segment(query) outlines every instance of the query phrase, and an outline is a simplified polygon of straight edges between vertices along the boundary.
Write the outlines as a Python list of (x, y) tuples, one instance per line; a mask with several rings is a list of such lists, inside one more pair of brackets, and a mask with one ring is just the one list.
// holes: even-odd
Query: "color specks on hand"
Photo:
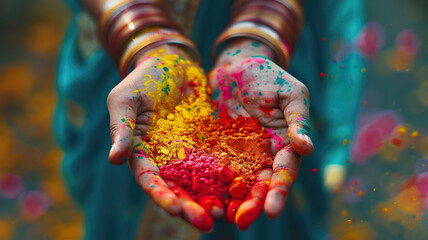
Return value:
[[(192, 198), (197, 200), (205, 196), (215, 196), (224, 204), (226, 200), (231, 198), (231, 194), (243, 197), (255, 181), (255, 177), (263, 168), (272, 166), (273, 157), (269, 149), (269, 140), (270, 136), (255, 118), (245, 118), (240, 116), (236, 119), (231, 118), (226, 111), (219, 111), (211, 104), (209, 95), (210, 91), (203, 71), (189, 62), (182, 61), (178, 70), (175, 61), (176, 57), (165, 55), (159, 59), (168, 75), (163, 76), (163, 82), (167, 82), (170, 89), (178, 88), (174, 83), (175, 71), (186, 77), (188, 86), (194, 90), (181, 100), (178, 105), (162, 107), (155, 107), (155, 114), (164, 109), (174, 109), (167, 114), (157, 117), (158, 119), (142, 139), (143, 154), (159, 167), (161, 177), (168, 181), (173, 181), (189, 193)], [(153, 92), (149, 95), (155, 103), (165, 105), (173, 102), (159, 100), (168, 98), (168, 91), (164, 91), (166, 84), (157, 82)], [(222, 87), (223, 97), (231, 94), (231, 87)], [(217, 88), (212, 94), (214, 100), (222, 93)], [(239, 178), (239, 188), (229, 187), (232, 182), (237, 182)], [(231, 86), (236, 87), (242, 83), (238, 80)]]

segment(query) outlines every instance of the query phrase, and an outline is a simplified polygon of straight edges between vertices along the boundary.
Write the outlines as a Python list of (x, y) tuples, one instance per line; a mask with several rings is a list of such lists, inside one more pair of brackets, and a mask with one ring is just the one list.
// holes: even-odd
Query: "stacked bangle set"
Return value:
[[(106, 11), (98, 18), (99, 40), (115, 61), (122, 77), (126, 76), (138, 57), (150, 49), (165, 44), (177, 44), (183, 46), (195, 62), (200, 60), (195, 45), (186, 37), (182, 33), (178, 25), (174, 23), (165, 3), (161, 0), (125, 0)], [(214, 45), (213, 56), (215, 56), (220, 45), (230, 39), (241, 37), (251, 38), (262, 42), (272, 49), (276, 55), (275, 61), (281, 66), (286, 69), (288, 65), (290, 56), (295, 46), (303, 24), (303, 18), (300, 0), (243, 0), (237, 2), (235, 11), (230, 25), (218, 38)]]

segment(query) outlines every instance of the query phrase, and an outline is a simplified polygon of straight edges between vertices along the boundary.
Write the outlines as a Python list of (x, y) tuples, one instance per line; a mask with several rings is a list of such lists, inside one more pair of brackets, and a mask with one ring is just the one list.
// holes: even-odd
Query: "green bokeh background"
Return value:
[[(329, 227), (332, 239), (428, 239), (428, 225), (424, 208), (411, 207), (421, 201), (420, 194), (410, 182), (414, 175), (416, 162), (423, 157), (428, 157), (428, 0), (369, 0), (367, 4), (367, 22), (377, 22), (385, 29), (385, 43), (375, 58), (368, 60), (364, 75), (367, 74), (367, 84), (364, 101), (360, 115), (364, 117), (379, 113), (385, 110), (395, 111), (402, 119), (402, 125), (408, 130), (403, 136), (403, 146), (395, 146), (388, 140), (377, 155), (364, 163), (349, 163), (348, 179), (360, 179), (358, 185), (346, 185), (338, 191), (332, 194), (333, 207), (326, 217), (334, 223)], [(54, 80), (56, 59), (69, 16), (68, 10), (62, 1), (44, 0), (34, 1), (16, 0), (0, 2), (0, 175), (11, 173), (23, 178), (25, 187), (21, 196), (15, 199), (7, 199), (0, 196), (0, 239), (79, 239), (82, 234), (82, 215), (78, 208), (69, 198), (64, 188), (59, 170), (61, 154), (56, 145), (51, 132), (51, 122), (55, 101)], [(414, 30), (421, 45), (416, 54), (408, 64), (403, 64), (397, 56), (396, 39), (397, 34), (406, 29)], [(25, 194), (35, 189), (46, 195), (49, 202), (46, 212), (36, 219), (30, 218), (20, 211), (20, 202)], [(356, 202), (347, 202), (346, 194), (355, 194), (358, 189), (362, 191)], [(414, 138), (409, 137), (414, 130), (420, 134)]]

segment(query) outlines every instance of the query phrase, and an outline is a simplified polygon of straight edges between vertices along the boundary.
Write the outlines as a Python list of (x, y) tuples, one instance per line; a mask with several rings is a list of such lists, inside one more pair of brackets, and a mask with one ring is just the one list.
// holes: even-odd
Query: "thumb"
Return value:
[(128, 94), (129, 90), (124, 87), (124, 83), (123, 81), (111, 91), (108, 97), (107, 102), (110, 118), (110, 127), (112, 143), (109, 155), (109, 161), (113, 164), (117, 165), (122, 164), (128, 160), (132, 151), (134, 133), (136, 117), (137, 116), (134, 98), (132, 97), (133, 93)]
[(311, 130), (310, 126), (309, 117), (309, 93), (306, 87), (301, 83), (296, 87), (299, 88), (291, 100), (286, 106), (283, 111), (288, 124), (288, 135), (293, 149), (299, 154), (305, 156), (312, 154), (314, 147), (310, 135)]

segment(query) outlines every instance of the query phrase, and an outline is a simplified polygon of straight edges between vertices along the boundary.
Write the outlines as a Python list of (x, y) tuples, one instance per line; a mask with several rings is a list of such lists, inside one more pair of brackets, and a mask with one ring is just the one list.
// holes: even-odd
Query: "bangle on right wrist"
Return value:
[(285, 43), (280, 41), (278, 35), (273, 30), (268, 28), (264, 26), (257, 26), (256, 24), (252, 23), (247, 24), (243, 23), (238, 23), (240, 24), (233, 25), (221, 34), (217, 39), (214, 45), (212, 56), (214, 60), (216, 58), (217, 54), (224, 46), (223, 46), (228, 40), (236, 38), (240, 38), (245, 37), (259, 41), (263, 43), (267, 46), (272, 49), (276, 57), (275, 61), (282, 67), (287, 70), (290, 56), (289, 52), (288, 47)]

